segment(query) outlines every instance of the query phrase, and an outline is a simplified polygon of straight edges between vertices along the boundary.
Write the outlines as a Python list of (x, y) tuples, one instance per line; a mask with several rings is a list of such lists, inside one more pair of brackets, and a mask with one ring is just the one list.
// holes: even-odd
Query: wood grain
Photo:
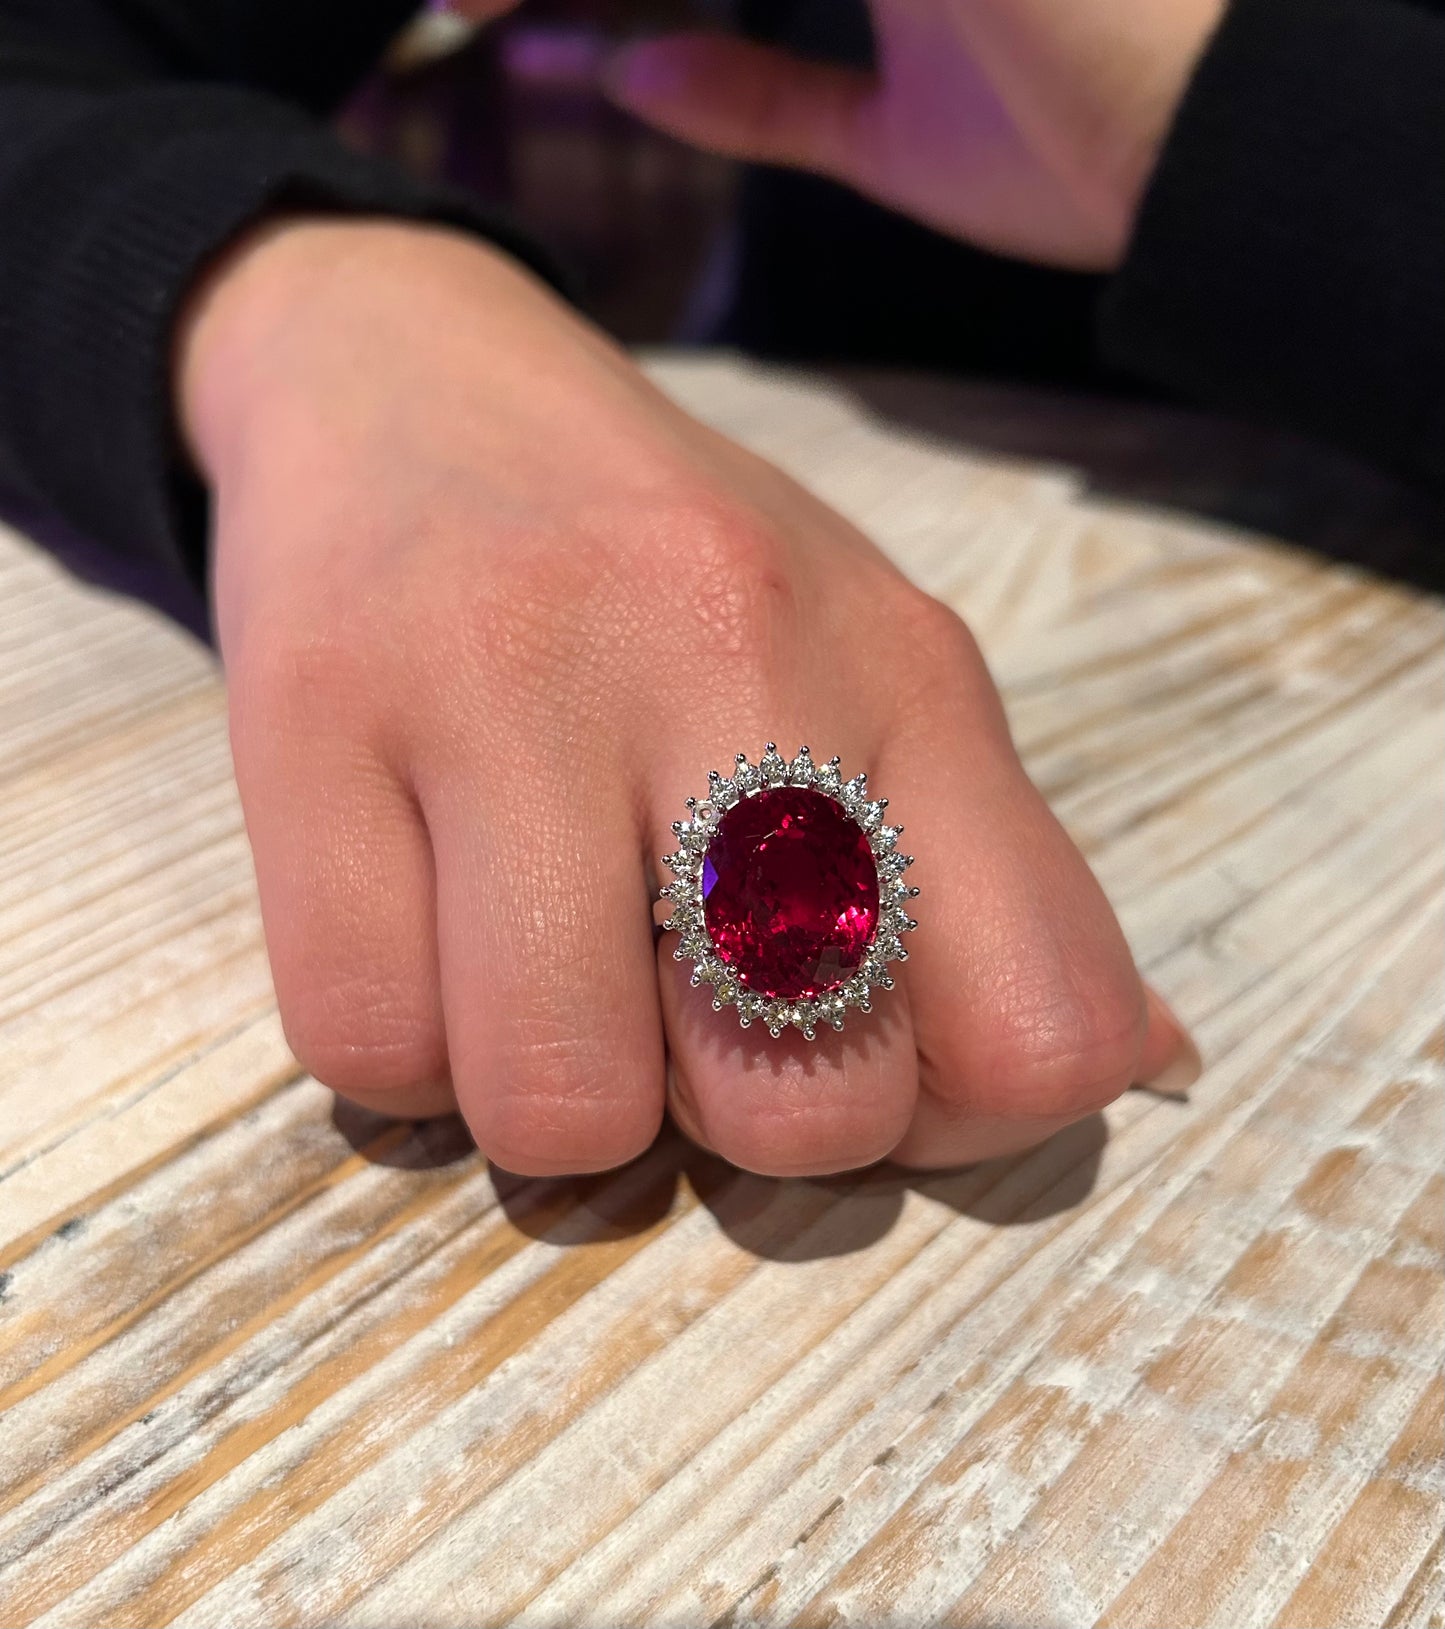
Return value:
[(656, 376), (691, 408), (795, 471), (971, 619), (993, 664), (1030, 769), (1099, 871), (1148, 974), (1197, 1028), (1210, 1068), (1185, 1104), (1138, 1093), (1025, 1158), (929, 1177), (891, 1171), (781, 1184), (734, 1172), (670, 1135), (616, 1174), (532, 1183), (488, 1171), (454, 1122), (401, 1127), (343, 1108), (294, 1066), (277, 1023), (226, 744), (223, 693), (210, 658), (147, 612), (78, 586), (13, 534), (0, 542), (0, 1625), (796, 1625), (1435, 1626), (1445, 1624), (1441, 1383), (1445, 1030), (1441, 1020), (1445, 623), (1437, 597), (1357, 563), (1413, 570), (1442, 540), (1384, 486), (1285, 444), (1186, 417), (882, 377), (811, 379), (719, 358), (656, 359)]

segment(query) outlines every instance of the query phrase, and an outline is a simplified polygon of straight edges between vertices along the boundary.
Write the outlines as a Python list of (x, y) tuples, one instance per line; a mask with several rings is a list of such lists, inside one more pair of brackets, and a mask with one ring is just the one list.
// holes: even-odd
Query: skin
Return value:
[[(645, 42), (618, 54), (607, 77), (613, 97), (633, 112), (676, 136), (733, 156), (823, 172), (934, 228), (994, 251), (1081, 269), (1103, 270), (1117, 265), (1158, 151), (1197, 58), (1224, 10), (1219, 0), (869, 0), (878, 69), (870, 73), (801, 61), (779, 50), (714, 34), (686, 34)], [(481, 17), (509, 8), (473, 0), (459, 8)]]
[[(1197, 1054), (1161, 1001), (1146, 996), (1115, 918), (1088, 868), (1024, 775), (981, 655), (959, 619), (909, 584), (863, 536), (775, 469), (685, 416), (648, 384), (627, 357), (497, 250), (446, 231), (375, 220), (272, 221), (235, 248), (199, 290), (180, 333), (177, 388), (189, 447), (214, 490), (214, 612), (228, 683), (233, 749), (281, 1015), (295, 1055), (322, 1081), (359, 1103), (407, 1117), (461, 1109), (483, 1153), (520, 1175), (602, 1170), (640, 1154), (657, 1134), (666, 1102), (686, 1132), (740, 1166), (771, 1175), (840, 1171), (881, 1159), (942, 1167), (1030, 1145), (1143, 1080), (1179, 1084), (1198, 1072)], [(863, 766), (906, 824), (923, 895), (900, 986), (842, 1035), (744, 1033), (688, 988), (668, 935), (654, 945), (652, 902), (681, 798), (735, 750), (771, 739), (841, 754), (849, 772)]]

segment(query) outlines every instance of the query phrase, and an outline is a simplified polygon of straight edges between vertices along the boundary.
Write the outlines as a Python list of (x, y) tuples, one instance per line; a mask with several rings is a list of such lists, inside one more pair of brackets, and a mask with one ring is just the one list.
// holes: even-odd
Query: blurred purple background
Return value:
[(488, 26), (456, 46), (462, 30), (448, 17), (424, 19), (398, 41), (386, 65), (353, 100), (340, 123), (350, 139), (426, 175), (444, 177), (505, 205), (560, 254), (580, 279), (588, 310), (609, 330), (629, 343), (657, 342), (696, 332), (706, 319), (710, 268), (723, 253), (735, 190), (736, 166), (689, 150), (645, 129), (609, 105), (599, 89), (599, 67), (610, 45), (644, 31), (716, 20), (723, 7), (682, 0), (531, 0), (522, 14)]

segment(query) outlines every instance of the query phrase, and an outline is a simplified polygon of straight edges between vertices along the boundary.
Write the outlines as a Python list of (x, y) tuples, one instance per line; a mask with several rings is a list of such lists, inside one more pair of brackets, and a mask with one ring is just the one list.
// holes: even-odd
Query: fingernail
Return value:
[(1151, 988), (1147, 993), (1152, 1010), (1150, 1021), (1171, 1032), (1176, 1040), (1169, 1063), (1150, 1079), (1139, 1082), (1144, 1088), (1157, 1094), (1177, 1098), (1184, 1098), (1192, 1086), (1200, 1079), (1204, 1068), (1202, 1056), (1189, 1031), (1163, 998)]
[(1196, 1084), (1203, 1072), (1203, 1060), (1194, 1042), (1186, 1037), (1185, 1050), (1159, 1075), (1150, 1081), (1143, 1083), (1146, 1089), (1158, 1094), (1178, 1099), (1186, 1098), (1190, 1088)]

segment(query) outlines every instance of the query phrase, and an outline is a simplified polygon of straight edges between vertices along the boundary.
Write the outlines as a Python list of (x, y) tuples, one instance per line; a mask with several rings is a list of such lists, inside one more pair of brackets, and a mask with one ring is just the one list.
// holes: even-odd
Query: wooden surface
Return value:
[(11, 534), (0, 538), (0, 1614), (3, 1625), (832, 1625), (1422, 1626), (1442, 1623), (1442, 800), (1445, 764), (1442, 612), (1431, 596), (1270, 538), (1269, 532), (1413, 569), (1433, 542), (1389, 492), (1287, 447), (1183, 418), (868, 378), (821, 387), (708, 358), (661, 363), (659, 376), (692, 407), (800, 473), (971, 618), (994, 664), (1032, 770), (1101, 874), (1146, 971), (1197, 1027), (1210, 1067), (1186, 1105), (1139, 1093), (1029, 1157), (961, 1172), (776, 1183), (736, 1173), (670, 1137), (622, 1172), (575, 1182), (495, 1181), (451, 1121), (416, 1130), (342, 1110), (288, 1058), (274, 1010), (225, 738), (223, 695), (210, 659), (147, 613), (79, 587)]

